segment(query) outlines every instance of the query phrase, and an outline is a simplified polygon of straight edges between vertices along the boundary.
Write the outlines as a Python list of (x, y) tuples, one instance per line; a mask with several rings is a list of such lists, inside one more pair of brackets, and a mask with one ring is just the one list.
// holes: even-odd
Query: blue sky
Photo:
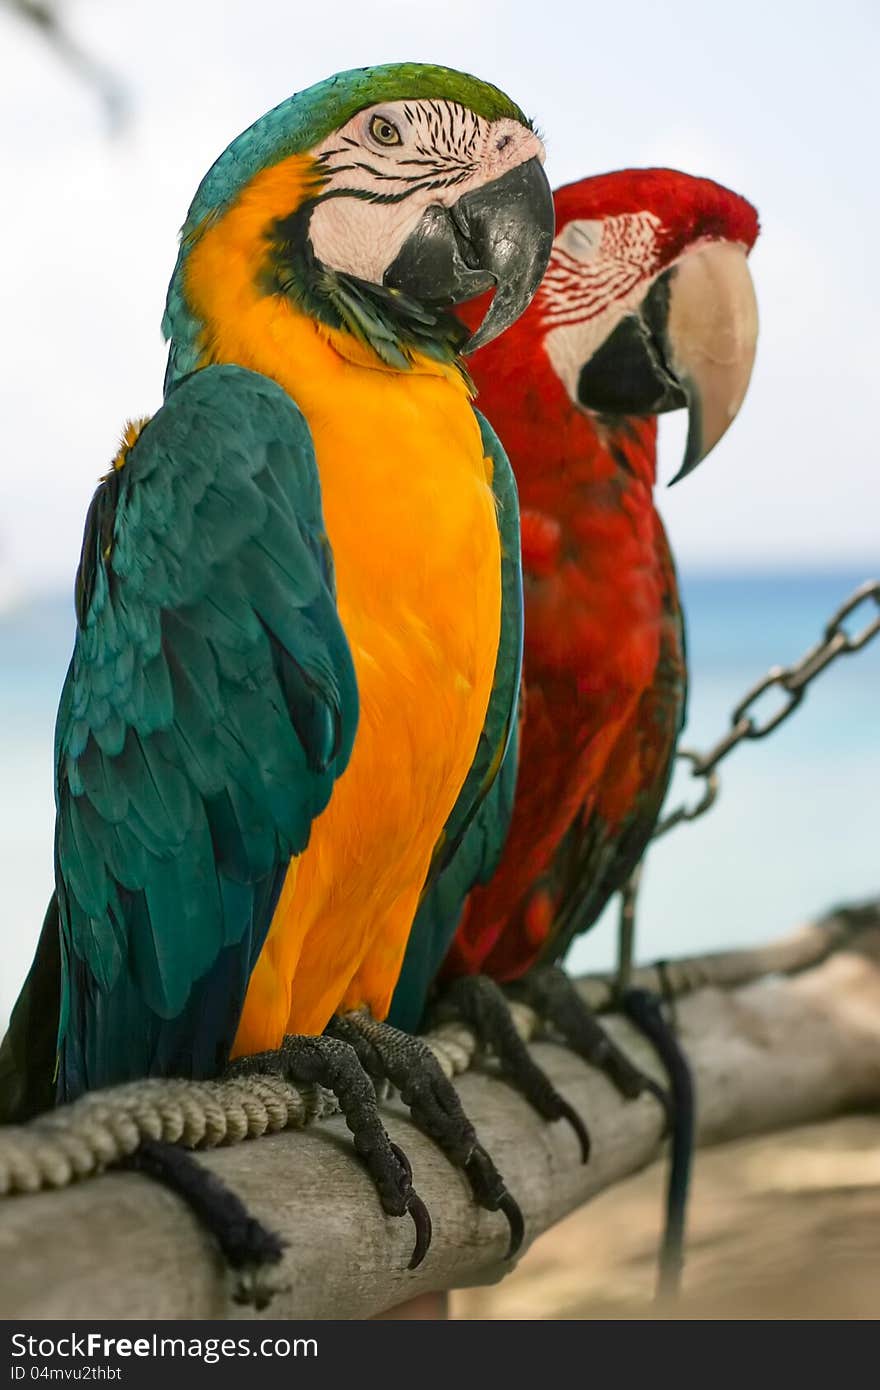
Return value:
[[(504, 86), (537, 120), (548, 138), (548, 171), (554, 184), (608, 168), (664, 162), (727, 183), (757, 203), (764, 231), (752, 260), (763, 324), (753, 385), (738, 422), (703, 470), (661, 500), (674, 541), (685, 566), (766, 567), (876, 563), (880, 489), (875, 410), (880, 300), (877, 269), (880, 7), (870, 3), (739, 3), (737, 7), (641, 0), (615, 6), (548, 0), (336, 1), (332, 8), (266, 0), (76, 0), (67, 7), (76, 36), (115, 69), (132, 93), (127, 129), (110, 139), (95, 95), (59, 64), (35, 35), (0, 10), (0, 120), (5, 198), (0, 228), (3, 311), (0, 345), (0, 589), (69, 586), (77, 559), (85, 510), (96, 479), (111, 458), (123, 421), (159, 405), (164, 358), (158, 327), (178, 229), (201, 174), (239, 129), (290, 92), (343, 67), (404, 58), (431, 59), (470, 69)], [(664, 424), (664, 475), (673, 475), (684, 431), (677, 417)]]

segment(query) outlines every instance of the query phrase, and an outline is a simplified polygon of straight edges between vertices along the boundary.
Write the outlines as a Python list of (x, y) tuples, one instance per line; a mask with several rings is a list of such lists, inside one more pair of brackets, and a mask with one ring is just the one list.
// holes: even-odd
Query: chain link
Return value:
[[(781, 725), (801, 703), (810, 683), (838, 657), (862, 650), (880, 631), (880, 581), (866, 581), (835, 612), (825, 627), (822, 638), (795, 663), (787, 667), (775, 666), (745, 694), (733, 711), (729, 728), (708, 752), (701, 754), (690, 749), (680, 748), (676, 757), (690, 763), (692, 775), (704, 781), (702, 798), (692, 807), (682, 804), (657, 824), (652, 838), (658, 838), (676, 825), (697, 819), (714, 805), (720, 790), (720, 780), (716, 769), (721, 761), (744, 740), (757, 740), (765, 737)], [(762, 721), (755, 715), (754, 706), (768, 691), (777, 687), (784, 696), (779, 707)], [(871, 601), (877, 610), (876, 616), (869, 618), (858, 632), (852, 636), (845, 625), (855, 611)]]

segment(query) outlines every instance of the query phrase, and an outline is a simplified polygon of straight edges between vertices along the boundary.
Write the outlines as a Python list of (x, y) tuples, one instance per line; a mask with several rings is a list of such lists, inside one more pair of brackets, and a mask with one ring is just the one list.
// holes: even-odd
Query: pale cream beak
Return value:
[(744, 246), (728, 242), (711, 242), (686, 254), (671, 271), (667, 335), (670, 364), (689, 402), (689, 431), (684, 461), (673, 483), (687, 475), (718, 443), (739, 411), (748, 387), (755, 357), (758, 329), (757, 302)]

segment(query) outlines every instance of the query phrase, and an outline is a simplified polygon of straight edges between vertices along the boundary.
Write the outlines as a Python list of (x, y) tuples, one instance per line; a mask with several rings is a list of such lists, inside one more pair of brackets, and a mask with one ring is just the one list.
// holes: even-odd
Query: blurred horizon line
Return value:
[[(857, 574), (863, 575), (865, 582), (880, 577), (880, 555), (833, 560), (825, 557), (797, 559), (785, 556), (775, 563), (765, 560), (748, 563), (722, 561), (714, 565), (702, 560), (688, 561), (677, 564), (677, 574), (687, 582), (752, 580), (777, 581), (841, 576), (850, 579)], [(75, 573), (71, 574), (69, 585), (54, 580), (45, 584), (20, 581), (14, 572), (5, 574), (0, 567), (0, 621), (36, 603), (69, 599), (72, 604)]]

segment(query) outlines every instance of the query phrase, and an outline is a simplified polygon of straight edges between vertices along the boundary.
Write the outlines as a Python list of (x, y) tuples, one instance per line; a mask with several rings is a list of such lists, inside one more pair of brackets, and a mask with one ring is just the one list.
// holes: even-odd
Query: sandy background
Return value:
[[(666, 1315), (678, 1318), (812, 1319), (873, 1318), (880, 1316), (880, 1116), (864, 1115), (800, 1128), (779, 1136), (746, 1140), (697, 1154), (683, 1300)], [(642, 1318), (659, 1315), (652, 1301), (664, 1172), (656, 1165), (585, 1206), (538, 1240), (503, 1284), (452, 1294), (450, 1316), (477, 1319)]]

